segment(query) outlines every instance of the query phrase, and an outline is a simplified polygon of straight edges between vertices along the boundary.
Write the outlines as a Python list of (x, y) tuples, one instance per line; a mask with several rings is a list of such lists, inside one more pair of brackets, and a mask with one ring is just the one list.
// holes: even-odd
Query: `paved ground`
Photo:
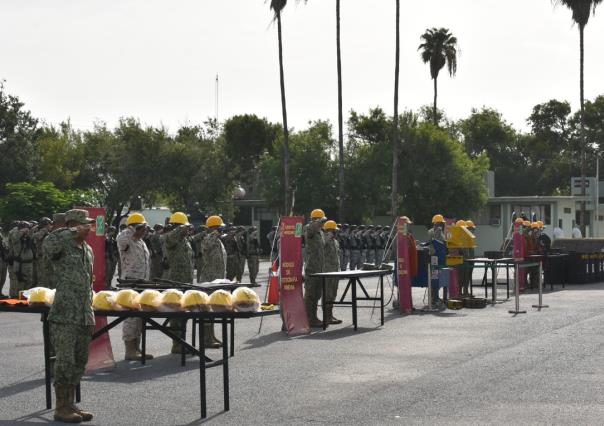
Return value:
[[(236, 355), (231, 360), (231, 412), (222, 412), (221, 369), (208, 370), (208, 421), (199, 420), (198, 372), (195, 358), (184, 368), (179, 366), (178, 357), (168, 355), (169, 341), (156, 331), (149, 334), (149, 349), (158, 357), (145, 367), (124, 361), (119, 329), (111, 333), (118, 365), (114, 370), (86, 377), (82, 385), (84, 406), (96, 414), (92, 424), (102, 425), (289, 424), (429, 424), (433, 425), (538, 424), (604, 424), (604, 337), (603, 284), (566, 287), (544, 295), (551, 308), (540, 311), (530, 308), (538, 296), (534, 294), (521, 295), (521, 305), (529, 311), (526, 315), (509, 315), (512, 301), (478, 310), (445, 311), (435, 314), (420, 314), (404, 317), (388, 310), (385, 326), (379, 327), (379, 311), (361, 310), (359, 332), (352, 331), (350, 311), (342, 308), (335, 310), (345, 324), (304, 337), (289, 339), (280, 332), (280, 320), (274, 317), (264, 321), (262, 332), (258, 334), (259, 320), (238, 321), (236, 336)], [(0, 313), (0, 425), (45, 423), (52, 419), (52, 412), (44, 410), (42, 339), (38, 316)], [(414, 289), (415, 306), (422, 306), (423, 290)], [(374, 292), (375, 282), (367, 286)]]

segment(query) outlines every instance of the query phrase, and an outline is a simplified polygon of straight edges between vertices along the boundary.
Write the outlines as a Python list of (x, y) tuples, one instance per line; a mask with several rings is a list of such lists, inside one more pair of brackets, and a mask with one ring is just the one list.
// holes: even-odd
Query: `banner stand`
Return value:
[(516, 262), (515, 269), (514, 285), (515, 287), (515, 308), (516, 309), (507, 311), (511, 314), (526, 314), (527, 312), (528, 311), (522, 310), (520, 310), (519, 301), (520, 288), (519, 287), (519, 280), (520, 268), (518, 264)]
[(541, 261), (539, 261), (538, 272), (539, 283), (538, 292), (538, 304), (536, 305), (532, 305), (533, 308), (537, 308), (540, 310), (543, 308), (547, 308), (550, 306), (548, 305), (544, 305), (542, 302), (543, 292), (542, 265)]

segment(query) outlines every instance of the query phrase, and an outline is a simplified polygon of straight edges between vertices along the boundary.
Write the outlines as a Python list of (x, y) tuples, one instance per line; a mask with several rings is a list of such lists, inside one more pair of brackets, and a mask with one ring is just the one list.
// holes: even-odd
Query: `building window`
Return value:
[(497, 226), (501, 224), (501, 205), (499, 204), (492, 204), (494, 205), (489, 205), (489, 224), (492, 225)]

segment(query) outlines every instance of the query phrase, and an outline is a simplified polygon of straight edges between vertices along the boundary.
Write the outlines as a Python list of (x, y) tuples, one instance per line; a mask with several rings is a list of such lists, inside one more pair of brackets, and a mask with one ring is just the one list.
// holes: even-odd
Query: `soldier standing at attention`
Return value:
[(323, 232), (323, 224), (326, 220), (324, 212), (320, 209), (316, 209), (311, 212), (311, 222), (305, 227), (306, 255), (304, 264), (305, 270), (304, 291), (304, 300), (310, 327), (322, 327), (322, 323), (317, 316), (317, 309), (319, 300), (322, 294), (321, 278), (311, 276), (312, 274), (324, 272), (324, 256), (325, 244)]
[[(166, 254), (169, 264), (167, 279), (178, 282), (188, 284), (193, 284), (193, 251), (189, 239), (192, 228), (185, 213), (180, 212), (176, 212), (169, 218), (169, 223), (175, 228), (165, 235), (165, 244)], [(181, 334), (184, 325), (183, 320), (170, 320), (170, 327), (175, 334)], [(173, 340), (171, 353), (176, 354), (180, 354), (182, 350), (179, 341)]]
[(85, 241), (95, 220), (88, 217), (86, 210), (69, 210), (66, 214), (67, 229), (60, 230), (45, 246), (45, 250), (54, 261), (57, 286), (54, 302), (49, 311), (50, 333), (56, 357), (54, 375), (54, 383), (56, 395), (56, 406), (53, 419), (61, 422), (74, 423), (92, 420), (92, 414), (81, 410), (74, 404), (76, 387), (79, 383), (84, 372), (88, 357), (89, 344), (94, 330), (95, 320), (92, 307), (93, 255), (92, 249)]
[(161, 236), (163, 233), (164, 227), (160, 224), (155, 224), (153, 228), (154, 229), (154, 233), (149, 239), (150, 260), (151, 268), (150, 278), (153, 279), (162, 277), (163, 271), (162, 262), (163, 254), (161, 240)]
[(247, 258), (250, 280), (251, 284), (255, 286), (257, 285), (256, 280), (259, 270), (259, 255), (261, 254), (260, 243), (258, 239), (258, 232), (256, 227), (252, 226), (250, 229), (250, 232), (247, 238), (246, 247)]
[(27, 222), (20, 222), (18, 228), (17, 232), (12, 234), (9, 242), (9, 246), (13, 262), (13, 266), (15, 281), (11, 281), (10, 294), (12, 298), (18, 298), (19, 292), (33, 287), (35, 254), (33, 242), (30, 233), (30, 224)]
[(227, 256), (226, 261), (226, 278), (231, 281), (237, 277), (240, 264), (239, 263), (239, 258), (238, 245), (236, 239), (236, 229), (232, 226), (228, 228), (226, 235), (222, 236), (222, 242), (226, 251)]
[(340, 231), (337, 234), (337, 238), (340, 250), (340, 267), (342, 271), (346, 271), (349, 260), (349, 241), (348, 226), (347, 224), (343, 224)]
[[(339, 262), (340, 258), (340, 249), (336, 234), (339, 230), (336, 223), (330, 220), (323, 225), (323, 229), (325, 233), (325, 247), (324, 251), (325, 259), (323, 272), (336, 272), (340, 270), (340, 266)], [(326, 299), (322, 302), (326, 305), (326, 322), (329, 324), (340, 324), (343, 322), (333, 316), (333, 302), (335, 301), (337, 294), (339, 279), (337, 278), (328, 278), (326, 281), (326, 291), (325, 295)]]
[[(139, 213), (132, 213), (127, 220), (127, 227), (117, 236), (116, 241), (122, 266), (121, 270), (122, 274), (119, 278), (126, 279), (137, 279), (148, 280), (150, 272), (150, 254), (146, 244), (143, 240), (147, 231), (147, 226), (146, 221), (143, 215)], [(134, 360), (138, 361), (142, 360), (142, 352), (140, 348), (143, 324), (141, 318), (127, 318), (123, 323), (122, 332), (122, 336), (125, 346), (125, 360)], [(153, 359), (152, 355), (146, 353), (146, 359)]]
[(109, 226), (107, 229), (105, 239), (105, 274), (106, 288), (111, 288), (112, 282), (118, 262), (119, 256), (119, 251), (117, 245), (116, 239), (116, 235), (117, 229), (113, 226)]
[[(206, 220), (207, 234), (203, 240), (201, 245), (202, 253), (202, 269), (201, 278), (202, 282), (211, 282), (218, 279), (224, 279), (226, 275), (227, 256), (225, 248), (221, 240), (221, 229), (224, 225), (221, 217), (215, 215), (210, 217)], [(214, 326), (211, 324), (205, 324), (204, 343), (206, 347), (220, 348), (221, 342), (214, 336)]]
[(39, 223), (38, 230), (33, 235), (33, 241), (35, 249), (35, 266), (36, 286), (46, 287), (48, 288), (47, 280), (45, 274), (43, 255), (43, 240), (48, 236), (52, 229), (53, 224), (51, 219), (47, 217), (43, 217)]
[(200, 278), (201, 280), (202, 257), (201, 244), (203, 240), (207, 234), (207, 227), (204, 225), (200, 225), (197, 234), (194, 235), (192, 239), (192, 243), (195, 259), (196, 279), (197, 283), (201, 283)]
[(242, 282), (242, 278), (244, 273), (247, 255), (247, 233), (244, 227), (240, 226), (236, 234), (236, 239), (239, 256), (239, 266), (237, 270), (237, 282)]

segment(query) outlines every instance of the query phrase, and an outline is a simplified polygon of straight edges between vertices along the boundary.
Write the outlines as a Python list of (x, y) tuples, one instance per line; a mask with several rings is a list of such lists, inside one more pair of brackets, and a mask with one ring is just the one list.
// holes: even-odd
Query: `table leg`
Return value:
[(357, 325), (357, 298), (356, 291), (357, 279), (354, 278), (350, 280), (350, 281), (352, 285), (351, 287), (352, 295), (352, 312), (354, 329), (356, 332), (358, 328)]
[(322, 289), (322, 304), (321, 302), (322, 308), (322, 314), (323, 330), (326, 330), (327, 326), (326, 307), (326, 301), (325, 303), (326, 297), (326, 279), (325, 277), (321, 277)]
[(510, 290), (509, 279), (510, 281), (509, 274), (509, 265), (506, 264), (506, 286), (507, 296), (507, 300), (509, 300), (510, 296)]
[(227, 320), (223, 319), (221, 323), (222, 325), (222, 336), (224, 344), (223, 345), (223, 359), (222, 363), (223, 367), (224, 404), (224, 411), (230, 411), (229, 392), (229, 370), (228, 361), (229, 357), (227, 327)]
[(384, 279), (383, 275), (380, 275), (379, 281), (380, 285), (380, 298), (381, 318), (381, 324), (383, 327), (384, 323), (384, 294), (383, 283)]
[(47, 317), (47, 314), (42, 314), (41, 319), (43, 323), (43, 330), (44, 352), (45, 379), (46, 395), (46, 408), (51, 410), (52, 406), (51, 383), (50, 360), (50, 344), (51, 346), (50, 338), (49, 325)]
[(489, 268), (485, 267), (482, 284), (484, 285), (485, 293), (485, 299), (489, 298), (488, 297), (488, 269)]
[(235, 342), (234, 329), (234, 325), (235, 323), (234, 318), (231, 318), (230, 321), (231, 330), (230, 337), (230, 356), (233, 357), (234, 357), (235, 349), (234, 351)]
[(196, 326), (198, 325), (198, 321), (197, 319), (193, 319), (192, 322), (192, 346), (196, 347), (196, 333), (197, 335)]
[[(180, 337), (184, 340), (186, 340), (186, 328), (187, 320), (183, 318), (181, 325), (181, 335)], [(185, 347), (181, 344), (181, 366), (185, 367), (186, 363), (186, 351)]]
[(491, 263), (492, 281), (492, 301), (494, 305), (497, 301), (497, 276), (496, 267), (494, 263), (492, 265)]
[(198, 335), (199, 339), (199, 349), (200, 353), (199, 360), (200, 382), (200, 400), (201, 418), (207, 418), (206, 395), (206, 375), (205, 358), (204, 329), (204, 322), (202, 318), (199, 323)]
[(142, 325), (141, 346), (141, 361), (142, 365), (146, 365), (146, 321), (143, 317), (142, 320)]

